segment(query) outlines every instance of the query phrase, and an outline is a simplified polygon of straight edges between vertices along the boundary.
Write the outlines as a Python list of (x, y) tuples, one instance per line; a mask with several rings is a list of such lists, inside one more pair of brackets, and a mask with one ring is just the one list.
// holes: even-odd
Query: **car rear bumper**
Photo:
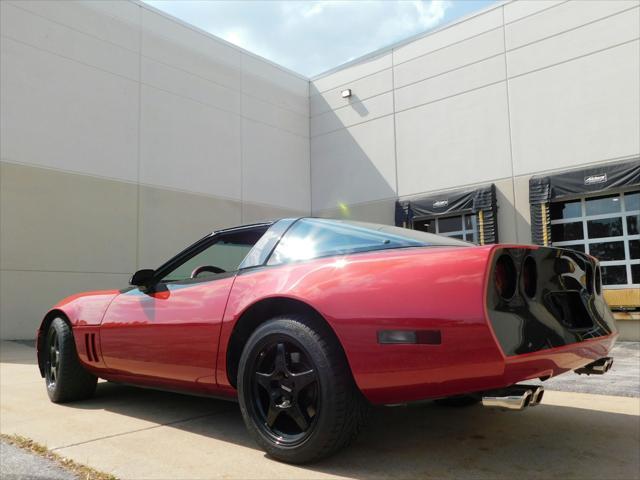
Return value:
[[(395, 363), (400, 357), (396, 354), (403, 346), (392, 347), (389, 351), (386, 375), (364, 376), (355, 379), (369, 401), (374, 404), (396, 404), (468, 394), (505, 388), (517, 383), (532, 379), (544, 379), (575, 370), (608, 355), (616, 341), (618, 333), (566, 345), (515, 356), (505, 356), (496, 348), (492, 361), (488, 355), (484, 361), (475, 361), (461, 357), (449, 363), (424, 363), (425, 353), (414, 347), (405, 350), (402, 360)], [(422, 360), (424, 368), (410, 368)], [(431, 350), (431, 357), (435, 358), (436, 351)]]
[(616, 332), (607, 336), (588, 340), (553, 349), (543, 350), (527, 354), (519, 355), (505, 358), (505, 368), (502, 382), (504, 386), (530, 379), (552, 377), (581, 367), (608, 355), (619, 336)]
[[(402, 403), (500, 389), (529, 379), (555, 376), (584, 366), (608, 355), (618, 335), (614, 319), (602, 296), (599, 266), (594, 258), (569, 250), (537, 246), (496, 245), (462, 251), (458, 258), (450, 255), (431, 258), (431, 262), (415, 260), (415, 268), (380, 292), (369, 302), (378, 309), (367, 316), (368, 305), (363, 306), (357, 318), (331, 322), (344, 348), (357, 385), (368, 399), (375, 404)], [(437, 333), (437, 341), (420, 345), (418, 333)], [(397, 336), (394, 342), (380, 342), (380, 334), (390, 332)]]

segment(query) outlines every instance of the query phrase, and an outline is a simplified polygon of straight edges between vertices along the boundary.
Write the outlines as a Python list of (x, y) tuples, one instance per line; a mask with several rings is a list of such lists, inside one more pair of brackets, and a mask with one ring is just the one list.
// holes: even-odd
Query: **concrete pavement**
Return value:
[(614, 359), (613, 368), (605, 375), (585, 375), (567, 374), (552, 378), (544, 382), (532, 381), (527, 383), (544, 385), (546, 389), (573, 392), (619, 396), (640, 397), (640, 342), (618, 342), (611, 353)]
[[(27, 346), (6, 342), (1, 344), (0, 385), (0, 432), (20, 434), (46, 445), (60, 455), (121, 478), (179, 479), (194, 478), (416, 478), (513, 478), (605, 478), (636, 479), (640, 470), (640, 398), (548, 391), (542, 405), (523, 412), (505, 412), (477, 407), (450, 409), (430, 403), (418, 406), (376, 409), (370, 424), (354, 446), (323, 462), (305, 467), (290, 466), (271, 460), (258, 450), (246, 433), (237, 404), (105, 383), (99, 383), (96, 397), (92, 400), (64, 405), (50, 404), (34, 361), (34, 350)], [(591, 378), (577, 377), (588, 383)]]

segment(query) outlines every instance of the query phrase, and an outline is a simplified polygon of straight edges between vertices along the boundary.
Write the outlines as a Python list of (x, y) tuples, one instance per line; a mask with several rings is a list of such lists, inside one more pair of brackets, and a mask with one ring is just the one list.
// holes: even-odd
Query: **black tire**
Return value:
[(90, 398), (94, 395), (97, 383), (97, 377), (86, 371), (79, 361), (71, 328), (62, 318), (56, 318), (52, 322), (47, 332), (44, 345), (45, 365), (45, 381), (49, 398), (53, 403), (61, 403)]
[(240, 406), (244, 421), (252, 437), (271, 457), (284, 462), (300, 464), (316, 461), (332, 454), (351, 443), (364, 425), (368, 416), (369, 406), (354, 382), (344, 353), (332, 334), (324, 324), (301, 315), (290, 315), (275, 318), (259, 326), (249, 339), (241, 355), (237, 381)]
[(477, 396), (467, 395), (457, 396), (444, 398), (435, 400), (435, 403), (442, 406), (451, 407), (465, 407), (474, 405), (480, 402), (481, 398)]

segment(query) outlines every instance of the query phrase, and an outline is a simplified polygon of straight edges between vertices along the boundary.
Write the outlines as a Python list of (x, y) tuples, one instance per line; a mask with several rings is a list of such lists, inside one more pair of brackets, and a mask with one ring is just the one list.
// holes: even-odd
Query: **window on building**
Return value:
[(413, 220), (414, 229), (467, 241), (477, 243), (476, 220), (476, 216), (472, 214), (459, 215), (443, 217), (436, 217), (424, 220)]
[(550, 203), (551, 237), (554, 245), (569, 248), (590, 254), (600, 260), (603, 277), (603, 284), (611, 286), (627, 286), (640, 284), (640, 191), (632, 191), (593, 197), (585, 197), (573, 200)]

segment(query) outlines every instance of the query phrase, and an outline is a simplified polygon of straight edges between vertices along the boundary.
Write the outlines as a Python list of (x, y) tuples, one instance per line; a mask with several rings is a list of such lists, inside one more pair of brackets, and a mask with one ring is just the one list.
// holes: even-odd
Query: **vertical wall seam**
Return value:
[(141, 228), (141, 140), (141, 125), (142, 81), (142, 73), (141, 69), (142, 55), (142, 7), (138, 6), (139, 10), (138, 19), (138, 36), (139, 40), (138, 51), (139, 62), (138, 69), (138, 101), (137, 124), (137, 163), (136, 202), (136, 249), (135, 256), (136, 270), (140, 269), (140, 250)]
[(240, 225), (244, 224), (244, 190), (243, 186), (244, 180), (244, 150), (243, 146), (244, 138), (244, 92), (244, 75), (245, 63), (244, 54), (241, 54), (240, 59), (240, 114), (238, 117), (239, 122), (240, 160)]
[(519, 242), (519, 239), (517, 223), (517, 203), (515, 185), (515, 173), (513, 153), (513, 147), (510, 105), (509, 77), (508, 70), (506, 39), (505, 8), (504, 4), (501, 9), (502, 11), (503, 48), (505, 75), (506, 101), (508, 124), (509, 148), (511, 175), (511, 181), (513, 200), (513, 214), (514, 224), (513, 224), (516, 242)]
[(394, 55), (395, 49), (391, 49), (391, 53), (390, 51), (392, 65), (391, 69), (392, 73), (392, 104), (393, 126), (394, 155), (395, 173), (395, 187), (396, 197), (399, 197), (398, 167), (397, 142), (396, 115), (395, 92), (395, 64)]
[[(2, 232), (3, 227), (2, 216), (2, 190), (3, 192), (2, 183), (2, 178), (3, 166), (0, 160), (0, 237)], [(0, 268), (0, 308), (4, 304), (2, 296), (3, 289), (2, 288), (2, 268)], [(1, 326), (7, 322), (2, 320), (2, 314), (0, 309), (0, 338), (4, 339), (3, 331)], [(0, 143), (2, 143), (2, 137), (0, 133)]]
[(312, 161), (311, 138), (311, 113), (310, 108), (311, 86), (312, 82), (310, 79), (308, 82), (308, 93), (307, 97), (308, 115), (308, 140), (309, 162), (309, 214), (313, 217), (313, 191), (312, 168)]

